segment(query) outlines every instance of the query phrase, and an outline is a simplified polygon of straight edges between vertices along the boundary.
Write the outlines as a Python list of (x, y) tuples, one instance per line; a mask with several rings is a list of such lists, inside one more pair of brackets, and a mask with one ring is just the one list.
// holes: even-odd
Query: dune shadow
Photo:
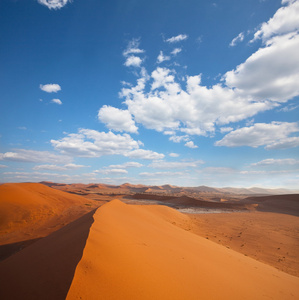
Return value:
[(35, 238), (37, 239), (33, 239), (21, 241), (19, 242), (2, 245), (0, 247), (0, 261), (1, 261), (18, 252), (29, 246), (37, 241), (41, 239), (42, 238)]
[[(82, 256), (85, 245), (89, 234), (89, 230), (94, 220), (93, 219), (94, 210), (46, 237), (39, 240), (33, 243), (29, 246), (0, 262), (0, 299), (13, 300), (21, 299), (24, 300), (28, 299), (32, 300), (37, 299), (41, 299), (45, 300), (49, 299), (65, 299), (73, 279), (76, 267)], [(19, 245), (11, 245), (12, 249)]]

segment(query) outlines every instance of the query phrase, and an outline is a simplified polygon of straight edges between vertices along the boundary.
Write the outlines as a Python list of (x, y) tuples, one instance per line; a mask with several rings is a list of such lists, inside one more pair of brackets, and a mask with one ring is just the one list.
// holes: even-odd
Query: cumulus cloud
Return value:
[(99, 157), (105, 155), (123, 155), (134, 149), (138, 149), (141, 143), (132, 139), (131, 135), (125, 134), (115, 134), (111, 132), (106, 133), (88, 129), (80, 129), (78, 133), (73, 134), (69, 134), (65, 137), (59, 140), (50, 140), (55, 149), (60, 151), (61, 153), (75, 156), (84, 157)]
[(124, 155), (131, 158), (139, 159), (154, 160), (162, 159), (164, 158), (164, 154), (159, 153), (149, 150), (139, 149), (128, 152)]
[(132, 55), (128, 56), (124, 64), (125, 66), (130, 67), (130, 66), (135, 67), (140, 67), (142, 62), (142, 59), (140, 57)]
[[(299, 95), (299, 38), (297, 22), (293, 19), (293, 14), (298, 15), (297, 10), (298, 1), (284, 1), (288, 6), (279, 9), (272, 19), (263, 24), (256, 35), (264, 40), (262, 46), (245, 61), (232, 70), (227, 72), (217, 84), (210, 86), (203, 85), (201, 79), (202, 75), (186, 76), (184, 81), (179, 79), (175, 70), (171, 69), (158, 67), (148, 75), (144, 68), (142, 73), (138, 79), (136, 85), (124, 87), (119, 95), (123, 98), (129, 112), (137, 123), (147, 128), (166, 133), (172, 132), (172, 140), (175, 141), (178, 132), (182, 132), (188, 136), (193, 135), (214, 136), (217, 126), (222, 133), (232, 130), (232, 126), (224, 126), (251, 118), (257, 114), (277, 107), (291, 99)], [(274, 142), (271, 147), (282, 147), (297, 143), (297, 139), (290, 136), (287, 140), (281, 141), (275, 146)], [(188, 35), (179, 35), (168, 39), (167, 42), (176, 42), (186, 39)], [(245, 37), (241, 32), (233, 44)], [(192, 146), (190, 139), (186, 138), (187, 145)], [(291, 16), (288, 21), (287, 14), (289, 10)], [(131, 49), (140, 49), (136, 46)]]
[(175, 142), (175, 143), (179, 143), (183, 141), (189, 141), (189, 137), (188, 135), (178, 136), (174, 135), (170, 137), (169, 140)]
[(248, 58), (245, 62), (241, 64), (234, 70), (228, 72), (224, 75), (224, 79), (227, 86), (239, 93), (239, 95), (244, 97), (247, 95), (258, 101), (266, 99), (275, 102), (284, 102), (294, 97), (299, 95), (299, 88), (298, 84), (299, 80), (299, 34), (295, 33), (292, 33), (281, 36), (276, 36), (269, 40), (266, 46), (258, 50)]
[(233, 47), (237, 45), (237, 43), (242, 42), (244, 39), (244, 33), (242, 32), (240, 33), (231, 41), (230, 46)]
[(44, 91), (48, 93), (52, 93), (55, 92), (55, 93), (61, 90), (61, 88), (59, 84), (46, 84), (44, 85), (40, 84), (40, 88), (43, 92)]
[(140, 67), (143, 61), (140, 57), (135, 55), (144, 53), (144, 50), (139, 48), (140, 41), (138, 40), (140, 39), (132, 39), (128, 44), (128, 45), (125, 51), (123, 51), (123, 55), (126, 59), (124, 65), (128, 67)]
[(171, 59), (170, 56), (166, 56), (163, 54), (163, 50), (162, 52), (161, 50), (157, 58), (157, 63), (161, 63), (165, 61), (167, 61)]
[(52, 98), (51, 103), (59, 104), (57, 105), (62, 105), (62, 101), (59, 99), (53, 99)]
[[(179, 130), (187, 134), (206, 135), (215, 131), (215, 125), (224, 125), (233, 122), (237, 122), (253, 116), (259, 112), (273, 108), (273, 104), (267, 100), (254, 101), (251, 96), (240, 95), (236, 90), (218, 84), (211, 87), (201, 86), (201, 75), (187, 77), (185, 89), (175, 80), (175, 73), (170, 69), (158, 67), (152, 73), (150, 77), (146, 76), (141, 76), (138, 80), (136, 86), (123, 88), (120, 94), (125, 99), (125, 103), (128, 107), (128, 111), (133, 115), (136, 122), (142, 124), (147, 128), (167, 132)], [(150, 92), (145, 91), (147, 84), (151, 86)]]
[(261, 38), (264, 42), (275, 35), (281, 35), (296, 31), (299, 29), (299, 17), (298, 19), (299, 11), (299, 1), (295, 0), (296, 1), (283, 0), (281, 4), (286, 4), (288, 5), (277, 10), (273, 17), (268, 21), (263, 23), (258, 31), (254, 35), (254, 41)]
[(49, 8), (50, 9), (60, 9), (64, 7), (68, 2), (72, 2), (72, 0), (38, 0), (38, 4), (39, 3)]
[(22, 149), (14, 149), (12, 152), (0, 153), (0, 160), (7, 161), (23, 162), (40, 163), (45, 163), (64, 164), (68, 161), (70, 163), (72, 159), (69, 156), (61, 155), (54, 154), (48, 151), (41, 151)]
[(293, 147), (298, 146), (299, 142), (299, 137), (289, 137), (290, 134), (294, 133), (299, 132), (299, 128), (297, 123), (281, 122), (273, 122), (268, 124), (266, 123), (257, 123), (252, 126), (240, 128), (229, 133), (221, 140), (215, 143), (216, 146), (224, 146), (231, 147), (246, 146), (253, 147), (266, 146), (266, 149), (272, 149)]
[(171, 38), (166, 39), (166, 42), (171, 43), (176, 43), (187, 39), (188, 37), (188, 35), (184, 34), (179, 34), (179, 35), (171, 37)]
[(198, 148), (198, 146), (193, 143), (195, 142), (191, 141), (189, 141), (185, 143), (185, 146), (193, 149)]
[(132, 116), (128, 110), (123, 110), (109, 106), (105, 105), (99, 110), (98, 114), (98, 118), (101, 122), (105, 123), (108, 128), (113, 130), (122, 132), (124, 131), (133, 133), (137, 133), (138, 129), (135, 124), (134, 119), (133, 121)]

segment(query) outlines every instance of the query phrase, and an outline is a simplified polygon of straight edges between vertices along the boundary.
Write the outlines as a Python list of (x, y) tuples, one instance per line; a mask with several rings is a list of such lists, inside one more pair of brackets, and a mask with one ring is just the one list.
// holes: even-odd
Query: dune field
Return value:
[(174, 299), (299, 299), (298, 244), (298, 216), (273, 212), (256, 211), (203, 214), (184, 214), (173, 208), (162, 205), (130, 205), (118, 200), (113, 200), (99, 207), (99, 203), (77, 195), (71, 194), (38, 184), (5, 184), (0, 186), (1, 219), (0, 228), (2, 245), (0, 250), (7, 245), (32, 240), (30, 245), (23, 244), (21, 248), (0, 261), (0, 299)]

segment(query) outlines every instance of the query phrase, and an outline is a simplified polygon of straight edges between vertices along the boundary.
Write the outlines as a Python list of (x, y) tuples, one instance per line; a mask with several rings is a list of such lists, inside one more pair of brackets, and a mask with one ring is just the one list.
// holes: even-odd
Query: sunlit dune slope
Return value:
[(188, 217), (168, 207), (156, 206), (137, 206), (127, 205), (119, 201), (115, 200), (99, 208), (94, 215), (94, 222), (90, 230), (82, 258), (77, 266), (67, 299), (164, 299), (256, 299), (299, 299), (299, 278), (279, 271), (272, 267), (259, 262), (184, 230), (190, 221)]
[(79, 196), (70, 194), (36, 183), (14, 183), (12, 184), (4, 184), (0, 186), (0, 245), (31, 239), (44, 236), (60, 228), (88, 212), (97, 206), (94, 202)]

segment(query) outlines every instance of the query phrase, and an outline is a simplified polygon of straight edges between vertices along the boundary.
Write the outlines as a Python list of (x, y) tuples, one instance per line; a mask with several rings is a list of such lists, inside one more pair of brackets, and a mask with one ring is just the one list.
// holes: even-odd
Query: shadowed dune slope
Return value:
[(30, 240), (45, 236), (71, 222), (90, 211), (94, 209), (98, 206), (95, 202), (76, 195), (72, 195), (37, 183), (9, 183), (0, 186), (0, 245), (14, 243), (26, 240)]
[(73, 278), (76, 267), (81, 258), (90, 227), (93, 222), (93, 212), (91, 212), (55, 232), (31, 245), (19, 252), (0, 262), (0, 299), (11, 300), (61, 300), (65, 299)]
[(126, 205), (116, 199), (98, 209), (94, 215), (94, 222), (90, 230), (81, 261), (77, 265), (74, 278), (67, 296), (67, 300), (80, 299), (159, 299), (164, 300), (209, 299), (299, 299), (299, 278), (285, 273), (184, 230), (178, 226), (186, 227), (190, 221), (189, 217), (167, 207), (159, 206), (140, 206)]

